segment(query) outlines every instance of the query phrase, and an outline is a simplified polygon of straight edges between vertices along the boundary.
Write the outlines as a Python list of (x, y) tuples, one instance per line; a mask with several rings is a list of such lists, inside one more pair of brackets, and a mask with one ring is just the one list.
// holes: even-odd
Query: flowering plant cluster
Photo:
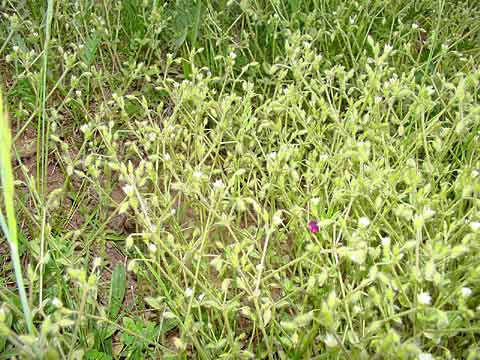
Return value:
[[(478, 66), (478, 9), (454, 2), (422, 1), (353, 2), (331, 1), (190, 1), (160, 2), (136, 1), (69, 2), (55, 5), (49, 0), (46, 20), (27, 4), (9, 5), (0, 23), (0, 54), (5, 53), (9, 98), (16, 143), (19, 206), (23, 253), (35, 329), (25, 336), (16, 299), (7, 285), (0, 293), (0, 352), (28, 357), (40, 352), (51, 358), (196, 358), (261, 359), (324, 358), (475, 359), (479, 351), (480, 309), (480, 200), (480, 70)], [(21, 142), (36, 119), (34, 146), (30, 152)], [(6, 266), (4, 279), (12, 278)]]

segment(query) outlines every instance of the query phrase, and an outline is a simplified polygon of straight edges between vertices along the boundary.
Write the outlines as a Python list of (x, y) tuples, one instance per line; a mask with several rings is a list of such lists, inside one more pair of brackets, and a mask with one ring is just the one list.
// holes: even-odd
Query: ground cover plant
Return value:
[(0, 359), (14, 358), (65, 359), (461, 359), (478, 359), (480, 352), (480, 147), (480, 68), (480, 5), (475, 1), (415, 0), (357, 1), (321, 0), (31, 1), (0, 0), (0, 70), (3, 93), (0, 103), (1, 236), (0, 246)]

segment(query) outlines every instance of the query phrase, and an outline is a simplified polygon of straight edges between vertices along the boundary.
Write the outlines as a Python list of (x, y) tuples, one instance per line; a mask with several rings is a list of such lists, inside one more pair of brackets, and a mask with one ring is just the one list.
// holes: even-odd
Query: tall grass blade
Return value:
[(45, 197), (47, 179), (48, 157), (48, 150), (49, 126), (46, 111), (46, 105), (47, 93), (46, 89), (47, 83), (48, 54), (48, 50), (51, 33), (51, 26), (53, 15), (53, 0), (48, 0), (47, 5), (45, 28), (45, 39), (43, 49), (43, 58), (41, 84), (41, 111), (39, 114), (37, 148), (37, 186), (41, 194)]
[(1, 91), (0, 94), (0, 176), (6, 215), (5, 218), (0, 210), (0, 219), (1, 227), (10, 246), (11, 257), (14, 268), (16, 281), (25, 318), (28, 330), (31, 334), (33, 331), (33, 323), (28, 301), (25, 290), (22, 273), (21, 265), (18, 250), (18, 240), (17, 225), (14, 204), (14, 180), (11, 162), (11, 144), (12, 146), (11, 134), (7, 115), (3, 108), (3, 101)]

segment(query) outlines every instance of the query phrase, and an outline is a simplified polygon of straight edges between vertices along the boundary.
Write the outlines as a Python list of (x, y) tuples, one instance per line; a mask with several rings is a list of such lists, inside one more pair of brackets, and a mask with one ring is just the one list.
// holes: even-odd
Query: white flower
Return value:
[(235, 53), (235, 51), (234, 53), (233, 51), (229, 53), (229, 57), (234, 60), (237, 56)]
[(327, 154), (321, 154), (319, 157), (319, 161), (326, 161), (329, 157), (329, 155)]
[(100, 267), (102, 263), (102, 259), (99, 257), (95, 257), (93, 261), (93, 267), (95, 268)]
[(89, 129), (89, 125), (87, 124), (83, 124), (80, 128), (80, 130), (81, 132), (86, 133)]
[(391, 239), (388, 237), (382, 237), (381, 240), (382, 245), (385, 246), (389, 246), (391, 242)]
[(280, 215), (279, 214), (275, 214), (272, 218), (272, 220), (273, 224), (277, 226), (281, 224), (282, 224), (283, 221)]
[(171, 160), (171, 158), (170, 154), (166, 153), (165, 153), (163, 157), (165, 161), (167, 161)]
[(412, 24), (412, 29), (416, 30), (417, 29), (419, 28), (419, 25), (415, 23)]
[(126, 184), (126, 185), (122, 187), (123, 192), (128, 196), (132, 196), (134, 194), (135, 188), (134, 186), (130, 184)]
[(198, 171), (194, 171), (193, 173), (193, 177), (199, 179), (203, 177), (203, 173), (202, 172), (197, 170)]
[(157, 250), (157, 248), (155, 244), (150, 244), (149, 243), (148, 248), (151, 253), (155, 253)]
[(338, 343), (336, 339), (332, 334), (328, 333), (325, 337), (324, 341), (327, 347), (337, 347)]
[(370, 219), (369, 221), (368, 217), (362, 217), (358, 219), (358, 223), (360, 227), (365, 228), (369, 226), (370, 224)]
[(419, 294), (418, 293), (417, 299), (420, 304), (425, 305), (429, 305), (431, 302), (431, 297), (429, 293), (427, 292), (423, 292)]
[(462, 296), (464, 297), (468, 297), (472, 294), (472, 290), (468, 287), (462, 287), (461, 292)]
[(272, 160), (276, 158), (277, 154), (277, 152), (273, 151), (274, 152), (269, 153), (267, 157), (270, 159), (272, 159)]
[(428, 207), (426, 207), (425, 209), (424, 207), (424, 212), (423, 214), (425, 219), (428, 219), (434, 216), (435, 215), (435, 211)]
[(225, 187), (225, 185), (221, 179), (217, 179), (219, 180), (216, 180), (213, 184), (214, 189), (224, 189)]
[(150, 133), (149, 133), (147, 137), (148, 137), (148, 140), (152, 142), (156, 140), (157, 135), (153, 132), (152, 132)]
[(187, 288), (185, 291), (186, 298), (187, 297), (191, 297), (193, 294), (193, 289), (191, 288)]
[(478, 221), (474, 221), (476, 222), (471, 222), (470, 225), (470, 229), (471, 227), (472, 231), (476, 232), (480, 230), (480, 222)]
[(63, 305), (61, 301), (56, 297), (54, 298), (53, 298), (52, 302), (51, 300), (52, 305), (58, 308), (62, 307)]
[(429, 353), (421, 353), (418, 355), (418, 359), (421, 360), (432, 360), (434, 359), (432, 355)]

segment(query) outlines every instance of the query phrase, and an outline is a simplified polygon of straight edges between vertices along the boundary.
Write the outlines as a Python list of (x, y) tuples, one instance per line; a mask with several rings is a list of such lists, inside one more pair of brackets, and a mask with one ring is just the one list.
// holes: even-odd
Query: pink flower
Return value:
[(310, 220), (312, 221), (309, 221), (307, 227), (308, 225), (309, 230), (313, 233), (318, 233), (319, 231), (319, 229), (318, 222), (314, 220)]

